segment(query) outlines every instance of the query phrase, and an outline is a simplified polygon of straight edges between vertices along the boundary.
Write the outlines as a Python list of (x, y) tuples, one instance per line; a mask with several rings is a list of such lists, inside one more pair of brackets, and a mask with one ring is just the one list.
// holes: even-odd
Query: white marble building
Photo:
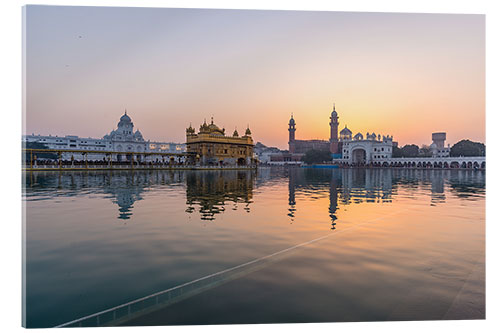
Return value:
[[(35, 142), (45, 144), (49, 149), (68, 150), (75, 150), (90, 151), (87, 154), (87, 159), (103, 159), (103, 154), (92, 154), (92, 151), (107, 151), (129, 153), (159, 152), (160, 153), (181, 153), (186, 151), (186, 147), (185, 143), (160, 142), (146, 141), (139, 130), (134, 131), (134, 125), (126, 111), (121, 117), (116, 129), (113, 130), (100, 139), (96, 138), (85, 138), (69, 135), (62, 137), (54, 136), (50, 135), (46, 136), (38, 135), (23, 135), (22, 142)], [(80, 154), (70, 153), (65, 153), (63, 158), (69, 158), (80, 159)], [(122, 155), (116, 155), (113, 159), (121, 159)]]
[(374, 134), (367, 133), (365, 138), (360, 132), (353, 137), (352, 138), (352, 133), (346, 126), (340, 133), (341, 151), (342, 155), (341, 159), (336, 159), (335, 162), (351, 164), (368, 164), (374, 162), (382, 162), (391, 158), (392, 157), (393, 137), (388, 135), (384, 136)]
[(449, 143), (447, 147), (445, 147), (446, 134), (445, 132), (439, 132), (435, 133), (432, 133), (432, 139), (433, 141), (429, 148), (430, 148), (433, 157), (439, 158), (444, 157), (449, 157), (451, 149)]
[(144, 139), (141, 132), (137, 129), (134, 133), (134, 125), (130, 118), (125, 110), (125, 114), (121, 116), (118, 124), (116, 129), (112, 131), (108, 134), (103, 137), (103, 140), (110, 142), (112, 151), (123, 152), (145, 152), (147, 149), (147, 144)]

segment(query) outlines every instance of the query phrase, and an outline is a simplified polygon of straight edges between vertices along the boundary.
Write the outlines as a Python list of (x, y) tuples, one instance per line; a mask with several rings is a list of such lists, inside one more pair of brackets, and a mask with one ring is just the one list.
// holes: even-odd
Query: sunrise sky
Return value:
[(329, 138), (328, 118), (334, 101), (340, 117), (340, 127), (347, 125), (353, 132), (391, 134), (398, 143), (431, 144), (431, 132), (446, 131), (448, 143), (452, 144), (464, 138), (485, 142), (485, 21), (483, 15), (435, 14), (399, 14), (295, 11), (219, 10), (82, 7), (28, 6), (26, 17), (26, 133), (101, 137), (114, 129), (125, 108), (146, 140), (185, 142), (185, 128), (191, 123), (196, 127), (213, 115), (215, 123), (232, 133), (236, 126), (241, 133), (249, 124), (255, 141), (287, 149), (288, 134), (287, 125), (291, 112), (297, 122), (297, 139)]

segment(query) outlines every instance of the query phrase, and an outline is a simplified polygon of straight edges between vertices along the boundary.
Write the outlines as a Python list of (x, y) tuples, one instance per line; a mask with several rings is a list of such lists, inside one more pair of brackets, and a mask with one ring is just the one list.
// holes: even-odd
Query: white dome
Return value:
[(125, 114), (120, 117), (120, 121), (129, 122), (131, 122), (131, 119), (127, 114), (125, 110)]
[(120, 120), (117, 126), (119, 127), (117, 128), (124, 127), (133, 127), (133, 124), (130, 117), (127, 114), (125, 110), (125, 114), (120, 117)]
[(134, 134), (134, 139), (139, 140), (143, 140), (143, 138), (142, 134), (138, 129)]
[(347, 128), (347, 126), (339, 132), (341, 133), (339, 134), (345, 134), (345, 135), (349, 134), (349, 135), (353, 133)]

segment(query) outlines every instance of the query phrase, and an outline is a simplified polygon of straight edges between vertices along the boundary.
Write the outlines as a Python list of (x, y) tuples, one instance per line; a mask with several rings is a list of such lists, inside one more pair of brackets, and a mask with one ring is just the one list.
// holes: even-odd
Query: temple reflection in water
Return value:
[(302, 197), (313, 200), (328, 196), (329, 200), (328, 213), (330, 220), (332, 230), (336, 229), (337, 219), (337, 211), (339, 208), (339, 201), (344, 205), (348, 205), (352, 203), (371, 202), (391, 202), (392, 182), (391, 174), (384, 174), (380, 172), (371, 172), (374, 170), (358, 169), (340, 169), (336, 170), (320, 169), (297, 169), (289, 169), (286, 173), (289, 179), (289, 192), (288, 196), (289, 200), (289, 216), (293, 222), (295, 218), (296, 206), (296, 192), (300, 193)]
[(245, 211), (250, 212), (250, 205), (252, 202), (252, 196), (255, 177), (255, 171), (244, 171), (229, 170), (225, 171), (207, 171), (191, 172), (186, 175), (186, 202), (187, 206), (186, 213), (192, 213), (196, 210), (195, 206), (199, 206), (200, 220), (215, 220), (215, 215), (225, 211), (225, 206), (230, 202), (233, 210), (238, 210), (238, 204), (242, 204)]
[(278, 186), (276, 195), (286, 195), (286, 189), (279, 187), (284, 182), (288, 182), (288, 200), (287, 217), (291, 223), (295, 222), (298, 206), (301, 201), (326, 199), (330, 202), (324, 211), (325, 220), (329, 220), (332, 229), (337, 228), (339, 205), (366, 203), (390, 203), (400, 190), (420, 188), (430, 194), (429, 205), (437, 205), (446, 201), (446, 193), (473, 200), (478, 188), (484, 190), (485, 173), (481, 171), (463, 170), (412, 170), (380, 169), (348, 169), (263, 168), (256, 170), (172, 171), (108, 172), (104, 171), (88, 172), (39, 172), (26, 174), (26, 196), (35, 195), (42, 197), (46, 188), (57, 188), (57, 192), (50, 192), (50, 198), (61, 196), (79, 196), (99, 192), (118, 206), (117, 219), (127, 220), (132, 217), (135, 202), (147, 199), (147, 193), (154, 188), (167, 190), (173, 186), (185, 187), (186, 207), (185, 212), (189, 214), (198, 213), (201, 221), (213, 221), (228, 208), (236, 210), (240, 207), (246, 212), (250, 212), (255, 190), (269, 186)]
[(445, 185), (449, 186), (452, 193), (458, 196), (473, 196), (480, 189), (484, 189), (484, 172), (465, 171), (459, 170), (452, 171), (426, 170), (364, 169), (366, 168), (330, 170), (326, 169), (307, 169), (293, 168), (284, 170), (284, 174), (288, 179), (288, 215), (292, 224), (296, 220), (297, 202), (301, 200), (315, 200), (323, 198), (328, 194), (329, 203), (327, 212), (330, 219), (331, 229), (336, 229), (338, 216), (339, 205), (346, 205), (364, 203), (390, 203), (399, 190), (406, 189), (416, 189), (420, 187), (430, 192), (430, 206), (445, 202)]
[[(213, 272), (225, 272), (219, 278), (198, 284), (188, 284), (189, 304), (197, 304), (195, 320), (213, 304), (202, 299), (228, 299), (242, 288), (257, 296), (262, 288), (278, 291), (280, 303), (273, 303), (273, 296), (263, 300), (265, 317), (278, 305), (300, 300), (298, 307), (290, 307), (291, 321), (306, 308), (315, 309), (307, 316), (329, 320), (345, 320), (345, 316), (364, 307), (368, 289), (378, 291), (369, 295), (369, 308), (358, 317), (364, 320), (411, 320), (416, 308), (421, 319), (435, 319), (447, 313), (468, 278), (474, 286), (467, 301), (484, 313), (484, 273), (475, 270), (484, 266), (484, 236), (485, 172), (479, 170), (333, 169), (261, 167), (256, 170), (193, 170), (25, 172), (23, 205), (26, 209), (26, 289), (31, 300), (28, 315), (32, 327), (50, 327), (100, 311), (107, 305), (121, 304), (128, 299), (136, 299), (203, 277), (219, 276)], [(175, 300), (184, 299), (183, 287), (173, 289), (164, 295)], [(380, 309), (380, 295), (389, 295), (388, 303)], [(240, 299), (229, 307), (241, 308), (248, 304)], [(336, 317), (330, 317), (332, 309), (345, 309)], [(76, 312), (69, 304), (87, 304)], [(324, 309), (323, 317), (316, 317), (319, 309)], [(209, 321), (220, 308), (207, 315)], [(82, 326), (94, 325), (95, 321), (88, 321)], [(333, 299), (333, 306), (322, 306)]]

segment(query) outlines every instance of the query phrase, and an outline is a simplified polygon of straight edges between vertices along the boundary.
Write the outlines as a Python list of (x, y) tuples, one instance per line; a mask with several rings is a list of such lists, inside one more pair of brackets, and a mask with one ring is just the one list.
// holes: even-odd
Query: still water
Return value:
[(180, 301), (119, 323), (125, 325), (197, 324), (451, 319), (484, 318), (485, 212), (485, 176), (483, 171), (439, 170), (261, 168), (255, 171), (35, 172), (25, 174), (23, 199), (26, 222), (26, 299), (27, 327), (53, 327), (203, 277), (273, 254), (273, 260)]

